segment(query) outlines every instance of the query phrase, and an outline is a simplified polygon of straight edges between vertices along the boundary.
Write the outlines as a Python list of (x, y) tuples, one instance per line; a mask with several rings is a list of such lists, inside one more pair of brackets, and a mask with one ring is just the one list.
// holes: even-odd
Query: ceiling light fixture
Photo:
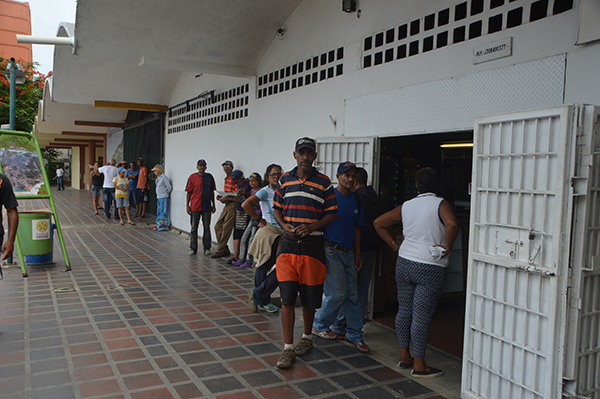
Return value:
[(440, 148), (471, 148), (473, 147), (473, 143), (471, 142), (464, 142), (462, 143), (450, 143), (442, 144), (441, 143)]

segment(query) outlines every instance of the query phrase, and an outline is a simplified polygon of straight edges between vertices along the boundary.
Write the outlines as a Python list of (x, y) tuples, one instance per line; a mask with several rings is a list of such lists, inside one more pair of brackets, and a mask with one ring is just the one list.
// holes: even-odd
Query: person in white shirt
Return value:
[[(374, 227), (379, 235), (398, 255), (396, 266), (396, 277), (399, 307), (395, 321), (400, 353), (399, 368), (412, 369), (411, 374), (414, 378), (429, 378), (442, 376), (443, 371), (426, 365), (424, 360), (430, 322), (440, 297), (445, 282), (450, 252), (459, 231), (459, 224), (449, 202), (436, 195), (435, 191), (439, 188), (439, 175), (433, 168), (422, 168), (415, 175), (416, 187), (419, 195), (377, 218), (374, 222)], [(402, 223), (404, 240), (400, 246), (386, 228)], [(409, 341), (413, 342), (413, 357), (409, 351)]]
[(63, 179), (64, 171), (61, 166), (58, 166), (57, 170), (56, 168), (56, 176), (53, 178), (57, 180), (57, 190), (64, 190)]
[[(104, 175), (103, 193), (104, 203), (104, 208), (105, 216), (110, 219), (111, 215), (110, 210), (113, 203), (115, 203), (115, 219), (119, 217), (116, 211), (116, 206), (115, 189), (113, 185), (113, 180), (118, 174), (117, 169), (115, 166), (116, 162), (115, 159), (110, 159), (109, 164), (98, 168), (98, 171)], [(94, 168), (90, 164), (90, 169)]]

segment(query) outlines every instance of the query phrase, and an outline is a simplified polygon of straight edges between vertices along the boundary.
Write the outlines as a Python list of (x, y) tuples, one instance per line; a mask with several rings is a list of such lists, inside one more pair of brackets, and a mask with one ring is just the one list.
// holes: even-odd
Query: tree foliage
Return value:
[[(38, 109), (38, 102), (42, 99), (45, 81), (52, 73), (46, 75), (37, 71), (37, 67), (38, 63), (32, 63), (19, 59), (15, 62), (22, 67), (26, 77), (26, 81), (20, 85), (16, 85), (15, 114), (15, 130), (20, 131), (31, 132), (32, 128)], [(9, 124), (10, 114), (10, 81), (5, 78), (5, 71), (11, 59), (0, 57), (0, 122), (3, 124)]]
[(49, 163), (57, 159), (62, 156), (62, 153), (56, 149), (52, 148), (41, 148), (41, 150), (42, 158), (46, 159)]

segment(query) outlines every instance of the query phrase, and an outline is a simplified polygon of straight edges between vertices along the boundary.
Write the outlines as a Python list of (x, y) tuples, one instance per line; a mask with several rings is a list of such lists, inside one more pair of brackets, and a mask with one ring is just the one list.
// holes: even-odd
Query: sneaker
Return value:
[(267, 304), (269, 305), (258, 305), (257, 308), (262, 311), (264, 311), (270, 313), (275, 313), (279, 311), (281, 309), (275, 305), (271, 303)]
[(313, 349), (313, 343), (312, 339), (302, 338), (299, 342), (294, 348), (293, 350), (296, 356), (300, 356), (304, 355)]
[(363, 341), (356, 342), (352, 342), (348, 341), (349, 342), (355, 346), (359, 352), (364, 353), (368, 353), (370, 350), (369, 346)]
[(242, 263), (244, 264), (238, 265), (242, 268), (247, 268), (252, 267), (252, 264), (251, 264), (247, 262)]
[(190, 250), (188, 254), (189, 255), (195, 255), (197, 252), (193, 250)]
[(253, 289), (249, 291), (248, 305), (253, 312), (258, 312), (258, 307), (260, 302), (259, 298), (254, 289)]
[(290, 368), (292, 364), (296, 359), (296, 355), (293, 349), (284, 349), (279, 359), (276, 364), (277, 368), (284, 369)]
[(320, 337), (324, 339), (333, 340), (333, 339), (337, 339), (338, 336), (339, 335), (330, 330), (326, 331), (319, 331), (313, 328), (312, 330), (312, 334)]
[(414, 378), (434, 378), (442, 376), (444, 374), (442, 370), (431, 367), (429, 371), (417, 371), (413, 369), (411, 372), (411, 376)]
[(205, 251), (204, 249), (204, 255), (205, 255), (207, 256), (212, 254), (212, 253), (210, 249), (206, 249)]

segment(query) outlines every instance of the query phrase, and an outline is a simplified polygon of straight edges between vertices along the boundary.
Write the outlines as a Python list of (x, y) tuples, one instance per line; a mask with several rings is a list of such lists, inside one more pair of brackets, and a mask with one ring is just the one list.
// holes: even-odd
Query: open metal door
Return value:
[(341, 162), (349, 161), (366, 170), (369, 176), (369, 184), (373, 185), (375, 191), (378, 191), (379, 159), (379, 141), (377, 137), (326, 137), (322, 138), (316, 138), (317, 146), (317, 158), (314, 164), (320, 172), (326, 174), (335, 184), (337, 183), (336, 172), (338, 167)]
[(561, 398), (564, 342), (572, 200), (570, 182), (573, 170), (576, 111), (571, 105), (561, 107), (482, 118), (476, 121), (474, 137), (472, 204), (470, 225), (469, 266), (467, 281), (465, 334), (461, 394), (461, 398), (510, 399), (527, 398)]
[[(374, 190), (378, 193), (379, 173), (379, 139), (376, 137), (327, 137), (323, 138), (316, 138), (317, 146), (317, 158), (315, 165), (320, 172), (329, 176), (333, 183), (337, 185), (336, 173), (339, 163), (349, 161), (355, 163), (358, 167), (362, 167), (367, 171), (369, 178), (368, 184), (373, 186)], [(372, 277), (370, 286), (366, 311), (365, 318), (371, 321), (373, 314), (373, 283), (374, 279)], [(381, 265), (375, 265), (373, 269), (374, 273), (381, 272)], [(382, 262), (379, 258), (377, 262)]]

